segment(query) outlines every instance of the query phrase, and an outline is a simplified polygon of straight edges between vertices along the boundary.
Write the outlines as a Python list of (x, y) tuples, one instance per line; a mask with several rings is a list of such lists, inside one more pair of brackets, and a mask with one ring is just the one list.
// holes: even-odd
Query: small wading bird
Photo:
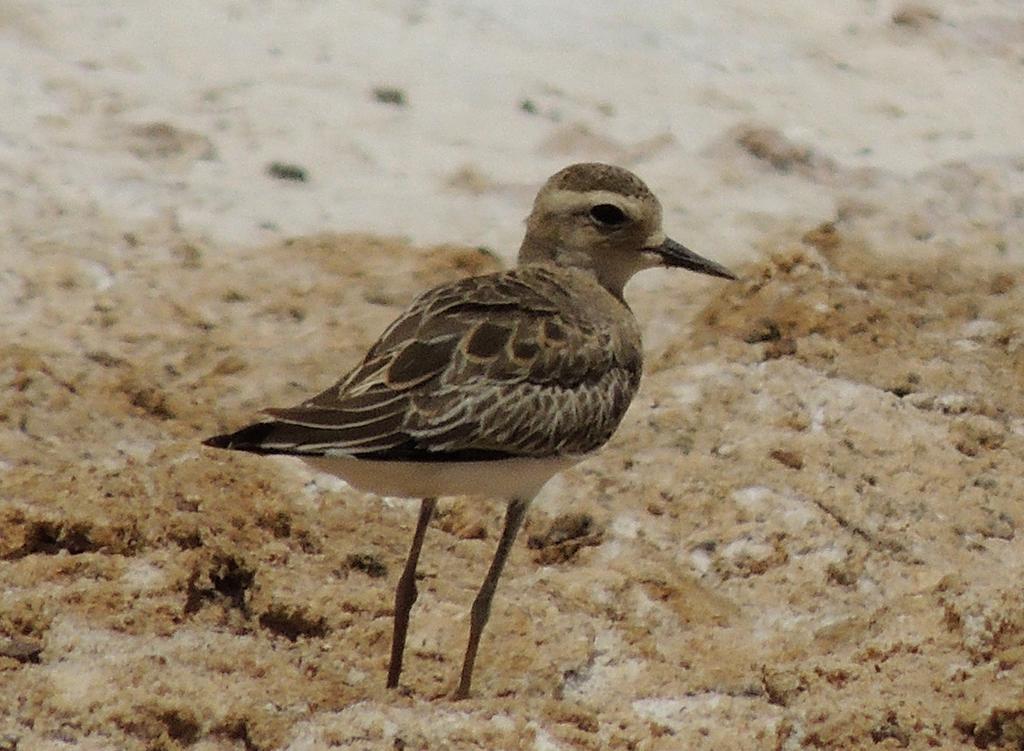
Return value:
[(417, 596), (415, 568), (438, 495), (486, 495), (508, 499), (505, 523), (494, 557), (471, 609), (469, 637), (455, 699), (468, 697), (479, 643), (498, 580), (531, 500), (550, 477), (582, 460), (605, 443), (617, 427), (638, 388), (643, 364), (639, 326), (623, 298), (623, 286), (637, 271), (657, 267), (675, 267), (734, 280), (728, 269), (691, 251), (663, 234), (661, 204), (640, 179), (623, 168), (588, 162), (567, 167), (550, 178), (536, 197), (515, 269), (450, 282), (423, 293), (380, 337), (359, 365), (329, 389), (295, 407), (264, 410), (271, 419), (204, 441), (209, 447), (294, 456), (359, 488), (379, 495), (421, 498), (419, 516), (408, 557), (396, 588), (392, 645), (387, 687), (399, 685), (410, 610)]

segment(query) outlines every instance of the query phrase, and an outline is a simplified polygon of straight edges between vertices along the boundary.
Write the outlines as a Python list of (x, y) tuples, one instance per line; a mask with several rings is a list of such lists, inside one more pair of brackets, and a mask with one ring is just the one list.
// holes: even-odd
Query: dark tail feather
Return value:
[[(320, 443), (308, 444), (314, 447), (303, 450), (302, 437), (309, 441), (309, 427), (279, 422), (254, 423), (233, 433), (214, 436), (206, 439), (202, 443), (213, 448), (234, 450), (266, 455), (283, 455), (312, 456), (324, 454)], [(386, 436), (392, 443), (381, 440), (376, 443), (376, 447), (366, 444), (355, 447), (351, 457), (384, 461), (438, 462), (451, 461), (465, 462), (505, 459), (516, 455), (497, 450), (471, 448), (458, 450), (434, 451), (417, 446), (414, 440), (393, 431)], [(329, 440), (332, 433), (343, 433), (345, 429), (341, 428), (336, 431), (322, 430), (324, 440)]]
[(274, 422), (252, 424), (233, 433), (218, 435), (203, 440), (202, 444), (214, 448), (247, 451), (260, 454), (275, 453), (280, 453), (280, 450), (269, 449), (262, 445), (274, 428)]

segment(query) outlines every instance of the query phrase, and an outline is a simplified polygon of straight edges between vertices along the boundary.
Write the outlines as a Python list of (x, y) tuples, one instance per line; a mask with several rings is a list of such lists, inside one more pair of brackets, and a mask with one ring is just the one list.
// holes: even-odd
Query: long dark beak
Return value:
[(669, 237), (659, 246), (646, 249), (650, 251), (656, 253), (662, 257), (665, 266), (683, 268), (700, 273), (733, 280), (737, 279), (736, 275), (723, 266), (709, 259), (702, 257)]

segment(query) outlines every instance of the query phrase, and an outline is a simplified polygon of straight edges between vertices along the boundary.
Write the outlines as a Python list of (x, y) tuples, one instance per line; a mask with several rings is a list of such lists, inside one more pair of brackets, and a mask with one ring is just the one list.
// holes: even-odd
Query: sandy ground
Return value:
[[(812, 2), (651, 3), (642, 15), (610, 2), (560, 4), (223, 2), (0, 4), (0, 321), (0, 749), (677, 749), (1024, 748), (1024, 551), (1018, 536), (1024, 492), (1024, 14), (1015, 0), (920, 4), (848, 2), (841, 11)], [(627, 290), (645, 332), (648, 363), (641, 393), (608, 449), (546, 486), (503, 577), (469, 702), (450, 702), (465, 639), (467, 611), (494, 547), (502, 510), (493, 502), (446, 498), (428, 535), (402, 693), (384, 691), (393, 586), (415, 521), (414, 505), (367, 496), (289, 461), (206, 451), (199, 439), (322, 389), (348, 367), (417, 290), (510, 263), (535, 188), (555, 169), (582, 158), (613, 161), (637, 170), (663, 199), (669, 233), (742, 273), (737, 284), (654, 271)]]

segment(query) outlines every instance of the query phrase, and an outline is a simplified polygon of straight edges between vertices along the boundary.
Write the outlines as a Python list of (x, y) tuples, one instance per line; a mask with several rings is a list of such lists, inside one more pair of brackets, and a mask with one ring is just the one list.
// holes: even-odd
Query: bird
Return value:
[(393, 630), (386, 688), (398, 688), (411, 609), (417, 598), (416, 573), (422, 545), (439, 496), (493, 496), (507, 502), (503, 529), (486, 575), (470, 609), (469, 634), (454, 700), (469, 697), (479, 645), (501, 574), (532, 500), (550, 478), (595, 453), (613, 434), (638, 390), (643, 364), (640, 328), (623, 295), (625, 285), (638, 271), (660, 267), (679, 268), (730, 280), (738, 278), (730, 270), (669, 238), (662, 228), (662, 205), (645, 183), (632, 172), (614, 165), (589, 162), (570, 165), (547, 179), (535, 198), (514, 268), (448, 282), (420, 294), (371, 346), (363, 359), (334, 385), (294, 407), (263, 409), (266, 419), (204, 441), (205, 446), (253, 453), (298, 457), (317, 470), (333, 474), (354, 487), (380, 496), (420, 499), (419, 514), (409, 552), (395, 588)]

